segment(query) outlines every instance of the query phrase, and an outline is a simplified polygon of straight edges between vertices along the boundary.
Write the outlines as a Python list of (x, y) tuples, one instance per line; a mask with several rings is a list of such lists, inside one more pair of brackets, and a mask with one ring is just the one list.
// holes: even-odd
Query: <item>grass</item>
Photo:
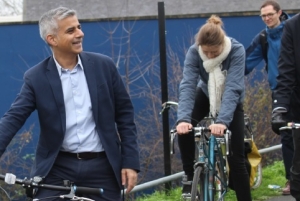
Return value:
[[(273, 164), (263, 168), (263, 176), (262, 183), (260, 187), (251, 191), (253, 201), (263, 201), (268, 199), (269, 198), (281, 195), (281, 194), (280, 190), (277, 190), (269, 189), (268, 186), (270, 184), (278, 185), (282, 187), (284, 186), (286, 181), (285, 177), (285, 173), (283, 163), (282, 161), (278, 161)], [(157, 191), (154, 193), (150, 195), (145, 195), (140, 197), (135, 200), (138, 201), (181, 201), (180, 196), (181, 198), (181, 191), (180, 187), (172, 190), (169, 195), (167, 195), (162, 191)], [(226, 194), (226, 201), (236, 201), (235, 192), (231, 190)]]

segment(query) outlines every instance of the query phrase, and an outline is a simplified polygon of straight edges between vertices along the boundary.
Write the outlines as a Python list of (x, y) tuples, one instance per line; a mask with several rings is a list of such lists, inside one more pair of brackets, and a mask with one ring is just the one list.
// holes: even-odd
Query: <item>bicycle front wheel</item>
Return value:
[(205, 175), (203, 173), (203, 168), (200, 166), (199, 166), (195, 169), (194, 174), (194, 176), (192, 184), (191, 197), (191, 201), (204, 201), (204, 181)]

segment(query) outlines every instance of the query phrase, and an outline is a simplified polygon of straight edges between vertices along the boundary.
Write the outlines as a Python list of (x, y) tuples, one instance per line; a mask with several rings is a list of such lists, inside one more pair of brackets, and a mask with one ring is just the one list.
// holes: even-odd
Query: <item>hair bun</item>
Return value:
[(221, 18), (215, 15), (212, 15), (207, 21), (207, 23), (211, 23), (217, 25), (223, 26), (223, 22), (222, 22)]

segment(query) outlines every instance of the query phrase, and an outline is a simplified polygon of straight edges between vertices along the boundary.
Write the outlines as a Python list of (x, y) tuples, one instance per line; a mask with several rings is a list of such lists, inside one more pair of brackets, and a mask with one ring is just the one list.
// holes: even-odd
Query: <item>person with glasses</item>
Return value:
[[(277, 84), (276, 78), (278, 75), (278, 61), (280, 50), (281, 42), (281, 38), (286, 19), (290, 18), (286, 13), (281, 10), (280, 5), (276, 1), (272, 0), (267, 0), (260, 6), (260, 15), (263, 21), (266, 25), (266, 28), (255, 36), (250, 45), (246, 50), (246, 60), (245, 75), (249, 74), (263, 59), (266, 64), (266, 69), (268, 76), (268, 81), (273, 94), (274, 91)], [(282, 149), (282, 153), (285, 170), (285, 174), (287, 181), (285, 186), (282, 190), (282, 195), (290, 195), (290, 170), (292, 163), (292, 158), (294, 154), (294, 150), (292, 134), (290, 130), (280, 131), (274, 127), (271, 129), (277, 134), (281, 136)]]

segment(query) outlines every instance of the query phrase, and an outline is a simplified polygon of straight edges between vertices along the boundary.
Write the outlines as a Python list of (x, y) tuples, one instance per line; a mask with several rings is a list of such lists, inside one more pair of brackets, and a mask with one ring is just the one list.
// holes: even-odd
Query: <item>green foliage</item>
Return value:
[(136, 201), (167, 201), (171, 201), (182, 200), (180, 199), (181, 195), (181, 189), (179, 188), (175, 188), (168, 194), (165, 193), (160, 191), (156, 191), (154, 194), (146, 196), (140, 197), (142, 198), (137, 198)]
[[(250, 118), (251, 123), (254, 134), (254, 140), (259, 150), (260, 149), (280, 144), (280, 137), (272, 131), (271, 126), (272, 99), (271, 92), (267, 79), (267, 75), (264, 69), (261, 71), (256, 71), (252, 72), (249, 76), (247, 76), (245, 81), (246, 93), (244, 103), (244, 108), (245, 112)], [(270, 164), (277, 160), (281, 160), (281, 150), (277, 150), (263, 155), (262, 164)], [(262, 77), (261, 79), (257, 79), (256, 77)]]
[[(251, 192), (253, 199), (253, 201), (262, 201), (281, 194), (280, 190), (277, 190), (269, 189), (268, 186), (270, 184), (278, 185), (282, 187), (284, 186), (286, 181), (285, 179), (285, 175), (283, 163), (282, 161), (278, 161), (264, 168), (263, 169), (263, 177), (261, 186)], [(162, 191), (157, 191), (154, 193), (155, 194), (142, 196), (136, 199), (136, 201), (181, 201), (181, 191), (180, 187), (177, 187), (172, 190), (169, 195)], [(226, 201), (236, 201), (235, 192), (231, 190), (226, 194)]]
[[(277, 196), (281, 195), (281, 190), (279, 189), (276, 190), (268, 188), (268, 185), (278, 185), (282, 187), (284, 187), (286, 181), (285, 176), (284, 166), (282, 161), (277, 161), (272, 164), (272, 165), (268, 166), (265, 168), (263, 168), (263, 177), (261, 186), (257, 189), (252, 190), (252, 193), (253, 201), (262, 201), (270, 198), (271, 197)], [(229, 198), (225, 200), (231, 201), (232, 199), (232, 201), (236, 200), (234, 191), (230, 191), (227, 196)]]

